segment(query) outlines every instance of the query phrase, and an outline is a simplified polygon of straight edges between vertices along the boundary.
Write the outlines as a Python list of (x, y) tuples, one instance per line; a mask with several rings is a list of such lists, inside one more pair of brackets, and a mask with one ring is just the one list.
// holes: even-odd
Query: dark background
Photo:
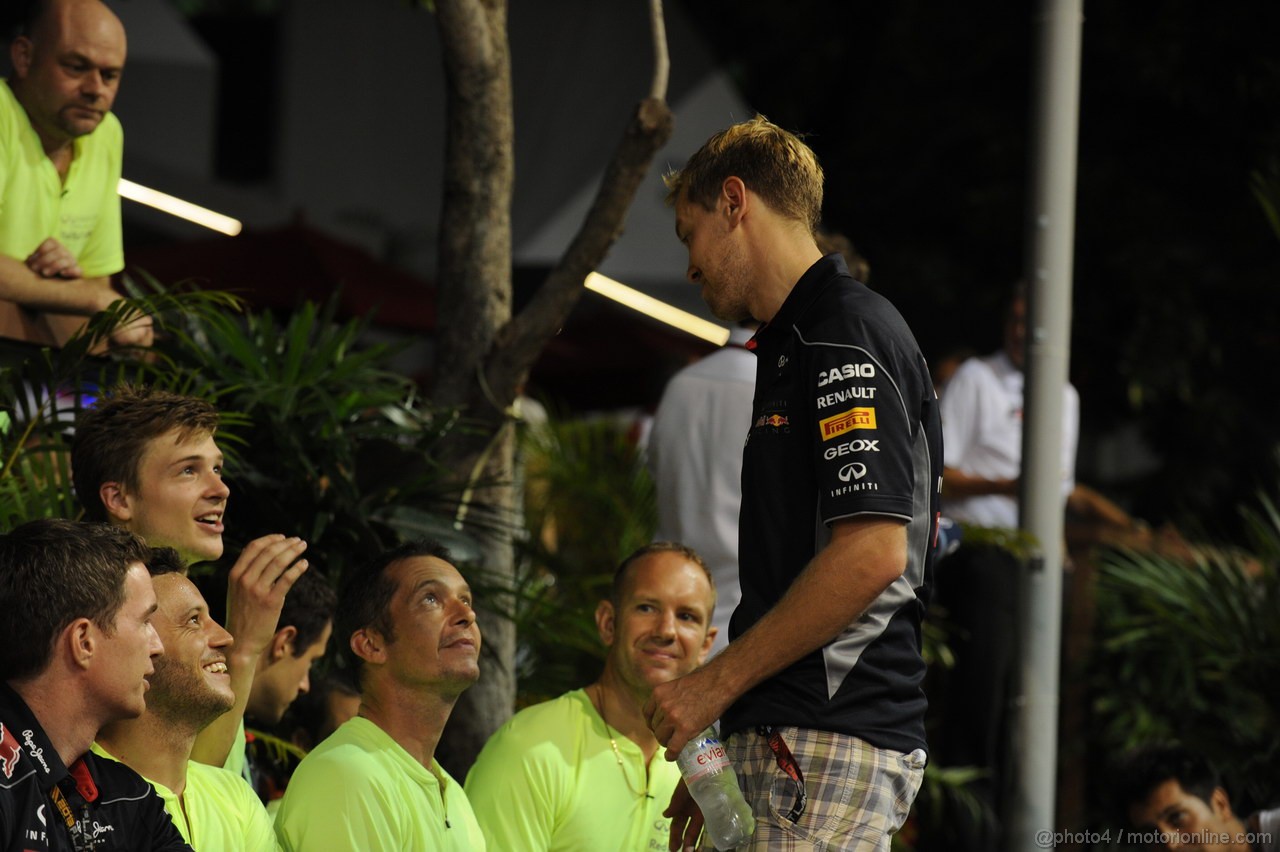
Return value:
[[(1254, 503), (1259, 489), (1274, 493), (1277, 329), (1280, 244), (1250, 186), (1255, 174), (1276, 176), (1280, 137), (1280, 5), (1140, 1), (1084, 4), (1083, 46), (1071, 377), (1082, 395), (1081, 478), (1099, 485), (1153, 523), (1171, 519), (1220, 535), (1235, 535), (1238, 503)], [(700, 0), (684, 4), (755, 108), (789, 129), (805, 132), (827, 171), (826, 225), (847, 235), (872, 264), (871, 284), (900, 306), (932, 360), (962, 345), (984, 352), (999, 346), (1000, 304), (1025, 267), (1025, 222), (1035, 36), (1032, 3), (948, 4), (906, 0), (894, 3), (743, 0)], [(1090, 448), (1125, 425), (1136, 428), (1164, 462), (1145, 474), (1120, 479)]]

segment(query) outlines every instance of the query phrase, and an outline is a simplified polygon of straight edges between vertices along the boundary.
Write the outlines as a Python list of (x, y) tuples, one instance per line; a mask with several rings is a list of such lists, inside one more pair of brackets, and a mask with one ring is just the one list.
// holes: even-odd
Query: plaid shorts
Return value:
[(766, 737), (754, 731), (731, 735), (726, 746), (758, 825), (749, 849), (791, 852), (827, 852), (831, 850), (890, 850), (890, 836), (903, 825), (922, 782), (926, 759), (923, 750), (905, 754), (877, 748), (858, 738), (822, 731), (784, 727), (777, 730), (801, 770), (807, 801), (793, 821), (800, 797), (797, 782), (780, 768)]

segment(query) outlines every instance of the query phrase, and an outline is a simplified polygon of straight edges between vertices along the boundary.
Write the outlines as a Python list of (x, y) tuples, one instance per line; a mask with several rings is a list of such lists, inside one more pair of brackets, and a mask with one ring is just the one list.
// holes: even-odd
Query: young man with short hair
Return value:
[(662, 815), (680, 779), (679, 769), (660, 753), (659, 743), (646, 724), (642, 709), (654, 686), (689, 673), (704, 662), (716, 634), (711, 625), (716, 593), (709, 569), (692, 549), (670, 542), (654, 542), (629, 555), (617, 569), (610, 598), (599, 603), (595, 616), (600, 638), (608, 650), (602, 674), (594, 683), (519, 712), (489, 739), (466, 779), (466, 791), (491, 849), (549, 852), (556, 850), (631, 850), (665, 848), (671, 822)]
[(1208, 760), (1178, 745), (1154, 744), (1132, 750), (1120, 761), (1115, 778), (1117, 804), (1124, 809), (1135, 831), (1150, 847), (1193, 852), (1276, 852), (1280, 847), (1280, 810), (1261, 811), (1243, 821), (1234, 814), (1230, 800), (1217, 772)]
[(0, 850), (41, 849), (62, 852), (92, 848), (101, 851), (189, 850), (152, 789), (133, 770), (90, 754), (90, 747), (102, 726), (144, 713), (149, 679), (163, 647), (151, 622), (158, 603), (145, 566), (151, 551), (136, 537), (108, 526), (60, 520), (39, 520), (24, 524), (0, 537), (0, 704)]
[(149, 563), (158, 606), (153, 622), (164, 646), (164, 653), (156, 659), (146, 711), (140, 717), (113, 722), (100, 732), (94, 749), (104, 756), (120, 760), (147, 779), (164, 801), (165, 807), (188, 844), (202, 852), (272, 852), (277, 849), (272, 823), (261, 803), (240, 777), (225, 769), (190, 760), (197, 734), (232, 707), (235, 699), (227, 669), (227, 653), (233, 637), (212, 619), (202, 594), (184, 574), (185, 565), (173, 549), (160, 548)]
[[(823, 173), (814, 153), (799, 138), (759, 116), (714, 135), (668, 182), (678, 237), (688, 250), (687, 275), (716, 315), (729, 322), (752, 317), (763, 325), (748, 345), (757, 357), (755, 401), (743, 456), (739, 565), (742, 598), (730, 622), (730, 646), (693, 673), (655, 687), (645, 715), (671, 758), (696, 734), (718, 718), (758, 822), (751, 849), (772, 849), (799, 839), (828, 848), (888, 849), (920, 786), (926, 761), (921, 623), (932, 583), (932, 559), (941, 481), (942, 442), (936, 396), (924, 358), (906, 322), (888, 301), (853, 278), (840, 254), (822, 255), (815, 238), (823, 201)], [(702, 824), (682, 785), (673, 804), (673, 840), (692, 845)], [(851, 799), (847, 792), (854, 777), (873, 793)]]
[(336, 593), (326, 578), (313, 567), (301, 576), (286, 596), (276, 633), (260, 657), (245, 713), (245, 724), (252, 729), (248, 735), (246, 776), (264, 804), (278, 800), (282, 795), (298, 759), (290, 753), (281, 755), (270, 739), (264, 740), (260, 733), (275, 729), (298, 696), (311, 690), (311, 668), (325, 654), (332, 631), (337, 599)]
[(246, 719), (259, 725), (269, 727), (279, 723), (288, 708), (300, 694), (310, 690), (310, 675), (313, 664), (325, 654), (332, 631), (338, 596), (327, 579), (313, 568), (299, 578), (286, 596), (276, 632), (259, 660), (246, 712)]
[[(75, 490), (88, 518), (121, 526), (146, 539), (150, 545), (175, 548), (186, 564), (215, 560), (223, 555), (224, 517), (230, 492), (222, 478), (223, 458), (215, 440), (218, 423), (217, 409), (203, 400), (152, 388), (121, 385), (104, 394), (78, 421), (72, 445), (72, 467)], [(300, 557), (307, 545), (300, 538), (271, 535), (251, 541), (229, 571), (226, 625), (236, 640), (227, 657), (237, 704), (200, 734), (194, 753), (196, 760), (240, 771), (243, 765), (242, 737), (238, 735), (258, 661), (274, 635), (285, 595), (308, 566)]]
[(362, 698), (359, 713), (303, 758), (286, 791), (276, 821), (277, 834), (286, 852), (402, 852), (405, 848), (481, 852), (487, 847), (463, 789), (435, 760), (435, 749), (457, 699), (479, 676), (480, 637), (469, 586), (450, 561), (449, 553), (434, 542), (414, 542), (395, 548), (349, 574), (342, 588), (338, 635), (351, 652), (359, 674)]

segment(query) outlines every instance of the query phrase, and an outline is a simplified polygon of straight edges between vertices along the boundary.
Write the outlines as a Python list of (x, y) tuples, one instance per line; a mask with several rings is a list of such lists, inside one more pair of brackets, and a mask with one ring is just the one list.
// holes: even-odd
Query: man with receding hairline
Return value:
[[(13, 75), (0, 89), (0, 334), (59, 345), (84, 324), (84, 317), (109, 307), (118, 297), (110, 286), (110, 276), (124, 268), (117, 186), (121, 175), (123, 138), (119, 122), (111, 112), (127, 56), (124, 26), (101, 0), (36, 0), (10, 51)], [(123, 345), (151, 345), (151, 321), (145, 318), (116, 332), (112, 342)]]
[(711, 622), (717, 595), (710, 571), (695, 551), (675, 542), (654, 542), (629, 555), (616, 570), (610, 597), (598, 604), (595, 617), (600, 639), (608, 649), (602, 673), (595, 682), (519, 712), (488, 740), (467, 777), (466, 790), (490, 848), (528, 852), (567, 852), (571, 850), (629, 850), (661, 848), (666, 842), (671, 822), (662, 815), (680, 778), (676, 765), (665, 760), (657, 740), (646, 724), (642, 709), (654, 686), (693, 671), (706, 658), (716, 634)]

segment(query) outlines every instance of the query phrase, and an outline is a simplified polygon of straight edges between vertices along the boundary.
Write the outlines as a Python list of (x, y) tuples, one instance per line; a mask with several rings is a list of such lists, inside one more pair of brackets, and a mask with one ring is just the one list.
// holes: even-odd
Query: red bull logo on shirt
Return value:
[(788, 417), (784, 415), (773, 414), (771, 415), (763, 415), (756, 420), (755, 427), (758, 428), (769, 426), (775, 428), (789, 426), (789, 421)]
[(0, 723), (0, 768), (6, 778), (12, 778), (22, 752), (16, 738), (10, 730)]
[(853, 430), (860, 429), (877, 429), (875, 409), (868, 407), (856, 407), (846, 411), (821, 420), (819, 424), (822, 440), (826, 441)]

